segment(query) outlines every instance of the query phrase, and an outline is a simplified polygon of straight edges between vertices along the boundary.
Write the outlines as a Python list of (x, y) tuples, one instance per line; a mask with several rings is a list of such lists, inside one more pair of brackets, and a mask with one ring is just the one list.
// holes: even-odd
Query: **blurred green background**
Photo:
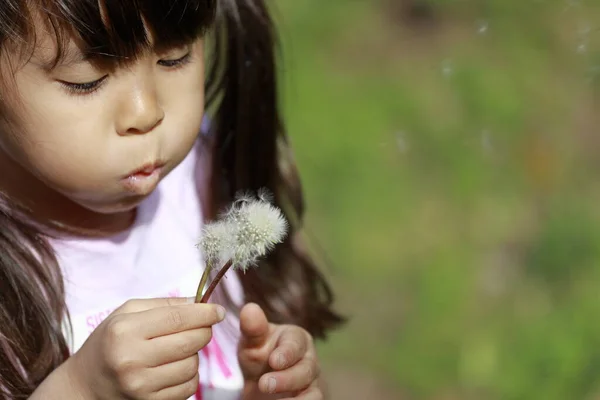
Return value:
[(282, 100), (295, 153), (307, 194), (309, 233), (330, 266), (327, 272), (338, 293), (337, 308), (350, 317), (350, 323), (319, 347), (334, 399), (508, 399), (600, 399), (600, 131), (600, 1), (516, 0), (273, 0), (274, 13), (282, 31)]

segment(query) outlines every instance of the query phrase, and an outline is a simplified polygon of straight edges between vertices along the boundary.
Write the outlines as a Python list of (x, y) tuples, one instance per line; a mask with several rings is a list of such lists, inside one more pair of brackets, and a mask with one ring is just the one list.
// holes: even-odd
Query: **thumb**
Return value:
[(256, 304), (250, 303), (243, 307), (240, 313), (240, 328), (242, 336), (241, 345), (245, 348), (261, 347), (267, 340), (269, 335), (269, 323), (263, 310)]

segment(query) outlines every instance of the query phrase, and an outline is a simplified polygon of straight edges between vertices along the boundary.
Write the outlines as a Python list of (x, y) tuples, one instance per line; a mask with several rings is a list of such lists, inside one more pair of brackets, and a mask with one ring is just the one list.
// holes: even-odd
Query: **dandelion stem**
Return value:
[(209, 286), (207, 290), (202, 297), (200, 303), (207, 303), (209, 299), (216, 287), (227, 271), (231, 268), (232, 264), (231, 260), (230, 260), (221, 268)]
[(205, 268), (198, 287), (195, 299), (195, 303), (199, 303), (200, 302), (202, 297), (202, 293), (207, 281), (208, 281), (209, 274), (212, 268), (212, 263), (208, 262)]

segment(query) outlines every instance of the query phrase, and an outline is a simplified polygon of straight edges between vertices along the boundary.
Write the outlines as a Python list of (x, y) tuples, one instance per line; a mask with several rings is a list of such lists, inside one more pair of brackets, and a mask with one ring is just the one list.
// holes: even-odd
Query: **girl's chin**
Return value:
[(96, 214), (110, 215), (117, 214), (128, 213), (134, 211), (139, 206), (142, 201), (148, 197), (147, 195), (128, 195), (114, 201), (98, 202), (76, 201), (80, 206)]

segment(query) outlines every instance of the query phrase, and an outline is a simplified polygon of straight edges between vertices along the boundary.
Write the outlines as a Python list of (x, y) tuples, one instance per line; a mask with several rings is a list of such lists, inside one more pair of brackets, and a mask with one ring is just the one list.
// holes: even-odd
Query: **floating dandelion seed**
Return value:
[(592, 30), (592, 29), (589, 23), (588, 22), (584, 22), (580, 24), (578, 28), (578, 32), (579, 36), (588, 37), (590, 34)]
[(442, 63), (442, 74), (447, 78), (453, 75), (454, 71), (454, 69), (452, 61), (449, 59), (445, 59)]
[(484, 20), (479, 20), (476, 25), (477, 27), (477, 33), (481, 35), (483, 35), (487, 33), (488, 31), (489, 25), (488, 21)]
[[(251, 266), (256, 265), (258, 260), (274, 248), (276, 244), (281, 243), (287, 233), (288, 225), (280, 210), (270, 203), (270, 198), (265, 191), (260, 191), (257, 199), (247, 195), (240, 196), (220, 220), (205, 227), (198, 247), (202, 249), (206, 263), (206, 267), (197, 291), (196, 302), (206, 302), (225, 273), (231, 268), (246, 270)], [(204, 295), (202, 292), (208, 278), (208, 273), (217, 263), (223, 265)]]
[(409, 150), (409, 146), (408, 141), (406, 137), (407, 136), (406, 132), (402, 131), (398, 131), (395, 135), (396, 143), (398, 149), (402, 154), (406, 154)]

